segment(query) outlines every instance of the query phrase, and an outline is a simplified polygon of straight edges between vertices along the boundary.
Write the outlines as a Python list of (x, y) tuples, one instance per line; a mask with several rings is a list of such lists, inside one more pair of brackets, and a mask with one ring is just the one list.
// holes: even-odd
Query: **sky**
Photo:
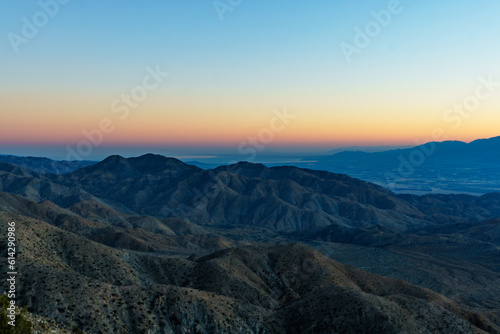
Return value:
[(240, 152), (314, 151), (349, 146), (412, 145), (433, 140), (469, 140), (500, 136), (500, 44), (498, 40), (500, 2), (492, 0), (423, 2), (418, 0), (362, 1), (320, 1), (218, 0), (214, 1), (158, 0), (145, 1), (5, 0), (0, 3), (0, 154), (7, 154), (94, 159), (113, 152), (129, 156), (154, 151), (178, 155), (211, 155), (223, 151)]

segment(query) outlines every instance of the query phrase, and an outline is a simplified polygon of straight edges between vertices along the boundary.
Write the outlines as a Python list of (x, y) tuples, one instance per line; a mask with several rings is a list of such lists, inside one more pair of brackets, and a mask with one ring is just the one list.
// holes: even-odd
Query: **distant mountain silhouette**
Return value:
[(490, 192), (500, 191), (500, 171), (497, 167), (500, 162), (500, 137), (476, 140), (468, 144), (458, 141), (431, 142), (410, 148), (371, 153), (358, 151), (346, 151), (327, 156), (306, 157), (304, 163), (295, 163), (295, 165), (308, 168), (342, 173), (384, 186), (398, 192), (423, 194), (432, 192), (441, 193), (460, 193), (483, 194)]
[(424, 152), (425, 156), (425, 160), (424, 164), (443, 163), (453, 165), (459, 165), (475, 163), (485, 163), (500, 162), (500, 137), (476, 140), (468, 144), (463, 142), (457, 141), (431, 142), (411, 148), (390, 150), (372, 153), (357, 151), (348, 151), (340, 152), (328, 157), (321, 157), (322, 162), (339, 162), (362, 163), (368, 165), (372, 163), (392, 165), (400, 162), (398, 157), (409, 157), (412, 152), (419, 151)]

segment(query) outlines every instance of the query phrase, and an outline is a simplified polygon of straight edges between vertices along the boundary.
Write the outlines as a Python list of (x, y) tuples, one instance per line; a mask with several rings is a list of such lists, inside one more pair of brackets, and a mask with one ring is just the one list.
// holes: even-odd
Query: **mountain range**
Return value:
[[(429, 142), (415, 147), (387, 150), (380, 152), (369, 152), (350, 149), (330, 155), (309, 156), (301, 162), (290, 163), (295, 166), (341, 173), (378, 184), (399, 193), (425, 194), (430, 193), (464, 193), (480, 195), (500, 191), (500, 178), (498, 166), (500, 162), (500, 136), (487, 139), (480, 139), (468, 143), (457, 141)], [(277, 164), (268, 164), (272, 166)]]
[[(352, 146), (331, 150), (319, 155), (306, 154), (298, 155), (289, 154), (269, 159), (269, 151), (266, 155), (267, 159), (262, 163), (268, 167), (273, 167), (285, 165), (344, 174), (380, 185), (395, 192), (422, 195), (431, 193), (436, 194), (455, 194), (459, 193), (479, 195), (500, 191), (500, 172), (497, 167), (500, 160), (500, 136), (487, 139), (479, 139), (468, 143), (456, 141), (430, 142), (413, 147), (393, 147), (389, 146), (371, 147)], [(40, 173), (63, 174), (75, 171), (80, 168), (96, 164), (98, 161), (56, 161), (45, 158), (0, 155), (0, 162), (11, 163), (32, 171)], [(226, 153), (203, 162), (191, 161), (187, 163), (207, 170), (214, 169), (222, 164), (239, 160), (239, 154), (231, 155)]]
[(434, 333), (500, 333), (500, 193), (482, 195), (430, 195), (422, 196), (397, 194), (380, 186), (339, 174), (290, 166), (272, 167), (244, 162), (205, 170), (171, 158), (149, 154), (137, 158), (110, 157), (101, 162), (60, 174), (41, 173), (8, 163), (0, 163), (0, 216), (3, 221), (16, 221), (19, 227), (20, 301), (32, 313), (91, 332), (170, 333), (196, 332), (203, 333), (342, 333), (351, 332), (390, 333), (411, 332)]

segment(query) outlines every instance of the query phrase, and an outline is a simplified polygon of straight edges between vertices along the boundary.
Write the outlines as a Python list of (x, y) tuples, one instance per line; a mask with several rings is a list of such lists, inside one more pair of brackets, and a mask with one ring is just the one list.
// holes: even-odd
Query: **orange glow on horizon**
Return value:
[[(102, 96), (68, 95), (61, 97), (33, 94), (28, 97), (23, 95), (0, 96), (0, 101), (4, 109), (0, 126), (0, 144), (47, 145), (60, 145), (75, 144), (83, 140), (89, 140), (85, 132), (95, 134), (102, 120), (107, 118), (115, 129), (102, 135), (102, 144), (106, 146), (204, 146), (235, 147), (252, 137), (258, 137), (262, 130), (270, 127), (277, 104), (267, 100), (252, 101), (254, 99), (226, 100), (217, 105), (206, 99), (191, 99), (151, 97), (123, 119), (110, 108), (110, 99)], [(494, 101), (463, 121), (457, 129), (442, 120), (444, 108), (435, 108), (426, 110), (423, 103), (417, 107), (404, 108), (403, 102), (376, 106), (364, 100), (351, 102), (322, 99), (318, 101), (309, 98), (291, 100), (287, 110), (296, 115), (282, 130), (273, 132), (273, 140), (265, 145), (271, 147), (332, 147), (358, 145), (369, 146), (392, 145), (412, 145), (435, 140), (432, 135), (434, 129), (442, 129), (448, 140), (459, 140), (468, 142), (476, 139), (500, 136), (498, 129), (500, 118)]]

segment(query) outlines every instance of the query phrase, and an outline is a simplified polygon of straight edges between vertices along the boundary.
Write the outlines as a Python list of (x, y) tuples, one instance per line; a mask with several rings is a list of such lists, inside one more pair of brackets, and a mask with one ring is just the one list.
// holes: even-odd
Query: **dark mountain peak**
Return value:
[(106, 158), (98, 164), (111, 164), (122, 163), (126, 161), (127, 159), (119, 155), (112, 155)]
[(454, 140), (450, 140), (439, 142), (430, 142), (406, 150), (413, 150), (424, 146), (435, 145), (437, 149), (442, 151), (444, 150), (452, 152), (458, 150), (467, 150), (467, 151), (479, 149), (497, 149), (500, 145), (500, 136), (484, 139), (478, 139), (468, 143), (462, 141)]
[(420, 150), (423, 152), (433, 152), (429, 155), (434, 155), (434, 153), (439, 153), (434, 157), (441, 158), (446, 157), (449, 155), (456, 155), (465, 152), (469, 149), (469, 145), (465, 142), (453, 140), (446, 141), (438, 142), (435, 141), (416, 146), (412, 148), (402, 151), (410, 154), (416, 150)]
[(170, 174), (181, 174), (193, 172), (200, 170), (198, 167), (188, 165), (177, 159), (165, 157), (160, 155), (151, 154), (147, 154), (139, 157), (127, 158), (117, 155), (113, 155), (96, 164), (95, 165), (83, 168), (73, 173), (76, 176), (83, 176), (96, 173), (99, 175), (106, 174), (112, 174), (116, 177), (121, 178), (127, 178), (150, 174), (158, 174), (166, 172)]
[(189, 171), (196, 171), (200, 170), (199, 168), (185, 163), (175, 158), (167, 157), (161, 155), (153, 154), (149, 153), (138, 157), (128, 159), (129, 163), (135, 168), (142, 173), (154, 173), (166, 171), (180, 171), (184, 170)]
[(500, 136), (496, 136), (498, 137), (494, 137), (486, 139), (480, 139), (472, 141), (469, 145), (473, 147), (483, 147), (486, 149), (488, 148), (493, 149), (498, 148), (500, 145)]
[(126, 158), (125, 158), (120, 155), (112, 155), (108, 157), (103, 160), (104, 161), (110, 160), (108, 161), (115, 160), (126, 160)]
[(112, 170), (117, 168), (121, 166), (122, 167), (128, 166), (128, 159), (118, 155), (113, 155), (108, 157), (102, 161), (92, 166), (86, 168), (82, 168), (81, 170), (86, 172), (99, 170), (100, 171)]
[(266, 178), (269, 173), (269, 168), (268, 168), (262, 164), (256, 163), (252, 163), (244, 161), (239, 162), (231, 165), (225, 166), (221, 166), (215, 169), (217, 171), (226, 171), (231, 173), (240, 175), (251, 178), (257, 177), (262, 178)]
[(141, 156), (133, 158), (131, 159), (172, 159), (177, 160), (174, 158), (169, 158), (162, 155), (151, 153), (146, 153)]
[(262, 164), (258, 163), (254, 163), (246, 161), (240, 161), (236, 163), (231, 165), (231, 166), (235, 166), (243, 168), (267, 168)]
[[(453, 140), (449, 140), (447, 141), (437, 142), (433, 142), (427, 143), (430, 144), (435, 144), (441, 146), (439, 147), (448, 148), (465, 148), (467, 145), (467, 143), (461, 141)], [(427, 145), (428, 144), (423, 144), (423, 145)]]

